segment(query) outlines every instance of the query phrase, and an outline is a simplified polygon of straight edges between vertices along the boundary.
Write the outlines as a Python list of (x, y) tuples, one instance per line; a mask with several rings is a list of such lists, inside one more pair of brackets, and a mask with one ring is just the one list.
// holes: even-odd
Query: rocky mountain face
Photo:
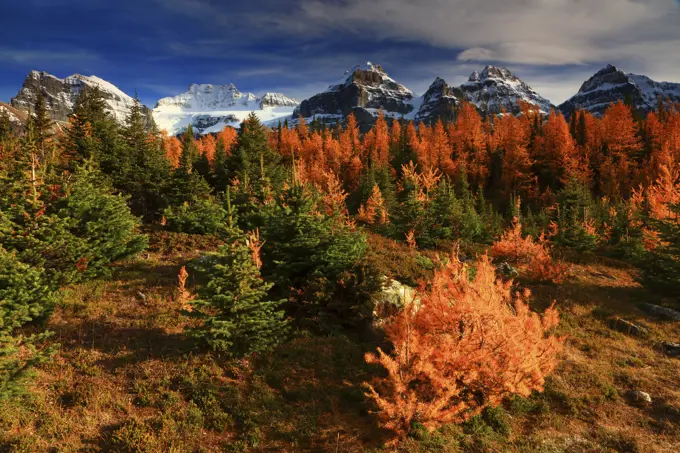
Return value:
[(9, 119), (12, 129), (21, 130), (25, 123), (27, 118), (27, 113), (22, 111), (18, 110), (10, 105), (0, 102), (0, 114), (6, 114)]
[(400, 117), (415, 113), (412, 91), (390, 77), (381, 66), (368, 62), (364, 65), (356, 67), (346, 73), (346, 77), (342, 83), (330, 86), (327, 90), (303, 101), (295, 112), (294, 116), (300, 115), (306, 118), (316, 117), (325, 121), (330, 122), (341, 120), (351, 113), (355, 115), (360, 128), (364, 130), (372, 124), (381, 108), (387, 117)]
[(290, 98), (280, 93), (267, 93), (260, 97), (250, 93), (241, 93), (234, 84), (221, 85), (201, 84), (192, 84), (187, 91), (176, 96), (163, 98), (158, 102), (153, 110), (153, 116), (159, 128), (167, 130), (169, 134), (174, 135), (183, 132), (190, 124), (195, 132), (203, 134), (213, 132), (218, 132), (226, 126), (238, 126), (252, 111), (264, 122), (269, 122), (291, 115), (293, 111), (299, 104), (296, 100)]
[(446, 83), (448, 82), (438, 76), (422, 97), (422, 101), (417, 113), (413, 119), (417, 122), (423, 122), (428, 125), (435, 122), (439, 119), (453, 119), (455, 110), (459, 107), (464, 94), (459, 88), (450, 86)]
[(549, 101), (541, 96), (507, 69), (488, 66), (480, 73), (475, 72), (470, 76), (469, 81), (458, 87), (449, 85), (444, 79), (437, 77), (422, 97), (414, 97), (412, 91), (390, 78), (379, 65), (367, 63), (363, 66), (358, 66), (350, 71), (343, 82), (302, 102), (294, 116), (299, 114), (309, 120), (314, 117), (329, 122), (334, 122), (344, 119), (350, 112), (354, 114), (362, 129), (366, 130), (375, 120), (378, 110), (382, 109), (387, 118), (402, 118), (431, 124), (440, 119), (451, 119), (455, 117), (455, 111), (462, 101), (467, 101), (477, 106), (482, 113), (497, 114), (504, 109), (509, 112), (519, 113), (517, 102), (522, 101), (536, 105), (543, 113), (548, 113), (553, 107)]
[(655, 110), (658, 106), (658, 100), (676, 102), (680, 102), (680, 83), (657, 82), (644, 75), (637, 75), (629, 73), (625, 73), (612, 65), (607, 65), (584, 83), (577, 94), (558, 107), (567, 117), (576, 109), (585, 109), (598, 116), (602, 114), (611, 103), (615, 103), (621, 100), (629, 100), (634, 108), (643, 113)]
[(503, 110), (517, 114), (519, 111), (518, 102), (521, 101), (537, 105), (541, 111), (547, 114), (553, 109), (551, 102), (539, 95), (528, 85), (507, 69), (493, 66), (486, 66), (481, 73), (473, 72), (466, 83), (462, 84), (459, 88), (464, 99), (477, 106), (482, 114), (498, 114)]
[[(95, 87), (99, 88), (106, 102), (108, 112), (120, 123), (124, 122), (134, 102), (133, 98), (129, 96), (112, 84), (95, 76), (85, 76), (77, 74), (61, 79), (45, 72), (31, 71), (24, 81), (22, 87), (18, 93), (11, 101), (12, 107), (25, 112), (32, 111), (39, 93), (42, 93), (45, 99), (47, 108), (52, 119), (59, 123), (67, 122), (77, 98), (82, 92)], [(151, 113), (148, 108), (142, 108), (151, 126)]]

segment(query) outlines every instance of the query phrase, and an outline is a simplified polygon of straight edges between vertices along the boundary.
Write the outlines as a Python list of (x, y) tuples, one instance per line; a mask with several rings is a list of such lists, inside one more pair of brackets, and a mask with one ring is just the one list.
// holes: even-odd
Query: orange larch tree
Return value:
[(431, 431), (447, 423), (460, 423), (481, 412), (484, 408), (499, 405), (502, 399), (515, 394), (526, 397), (535, 390), (542, 391), (546, 375), (553, 371), (564, 340), (549, 333), (558, 323), (558, 314), (553, 305), (541, 316), (531, 311), (526, 301), (530, 292), (512, 294), (512, 282), (497, 280), (495, 267), (485, 255), (476, 262), (476, 274), (471, 280), (468, 267), (460, 263), (455, 252), (449, 262), (437, 270), (430, 285), (421, 288), (415, 300), (385, 324), (385, 332), (394, 349), (389, 355), (379, 348), (377, 354), (366, 354), (366, 362), (382, 365), (386, 370), (386, 377), (377, 377), (368, 385), (369, 393), (379, 410), (377, 414), (383, 427), (392, 430), (398, 438), (406, 435), (411, 429), (413, 422), (418, 422)]

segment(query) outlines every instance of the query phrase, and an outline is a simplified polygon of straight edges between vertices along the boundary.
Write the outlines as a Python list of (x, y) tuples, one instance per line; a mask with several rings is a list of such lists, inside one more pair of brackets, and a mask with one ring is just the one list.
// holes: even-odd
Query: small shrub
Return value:
[(557, 311), (551, 307), (542, 317), (530, 311), (525, 301), (529, 293), (512, 295), (511, 282), (496, 280), (494, 267), (487, 256), (479, 259), (474, 280), (469, 280), (468, 271), (453, 254), (451, 261), (436, 272), (430, 287), (421, 294), (421, 304), (408, 306), (386, 324), (385, 331), (395, 350), (390, 355), (378, 348), (378, 354), (366, 354), (366, 362), (384, 365), (387, 377), (377, 378), (368, 386), (369, 394), (380, 410), (378, 414), (384, 427), (403, 437), (415, 421), (431, 430), (447, 423), (464, 422), (485, 409), (499, 404), (503, 398), (515, 394), (528, 397), (534, 390), (542, 390), (546, 375), (556, 367), (556, 356), (562, 347), (563, 339), (547, 334), (558, 322)]
[(155, 453), (159, 449), (158, 441), (154, 435), (152, 429), (141, 421), (131, 418), (125, 422), (111, 434), (111, 443), (114, 450), (123, 453)]
[(565, 264), (552, 258), (547, 242), (542, 235), (537, 242), (530, 236), (522, 237), (522, 225), (516, 216), (513, 221), (513, 226), (502, 235), (501, 239), (492, 245), (490, 252), (493, 257), (506, 260), (524, 267), (530, 278), (540, 281), (551, 281), (555, 283), (561, 283), (567, 276), (568, 268)]

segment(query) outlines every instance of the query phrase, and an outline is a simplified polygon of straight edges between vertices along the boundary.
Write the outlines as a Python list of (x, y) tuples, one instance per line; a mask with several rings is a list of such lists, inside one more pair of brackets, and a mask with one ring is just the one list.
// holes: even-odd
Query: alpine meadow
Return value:
[[(55, 27), (24, 36), (30, 47), (2, 32), (0, 88), (16, 94), (0, 104), (0, 452), (208, 453), (213, 452), (446, 453), (468, 452), (553, 453), (671, 453), (680, 451), (680, 64), (669, 44), (680, 6), (675, 0), (607, 0), (587, 7), (579, 2), (510, 1), (496, 11), (466, 0), (414, 2), (294, 0), (288, 12), (269, 0), (249, 4), (212, 0), (106, 2), (27, 0), (27, 5), (6, 6), (8, 18), (35, 14), (36, 26), (52, 15)], [(384, 61), (353, 66), (324, 90), (338, 66), (367, 57)], [(678, 84), (622, 71), (623, 65), (661, 77), (675, 72)], [(522, 27), (552, 35), (551, 42), (533, 41)], [(606, 38), (590, 25), (610, 13)], [(189, 79), (222, 79), (223, 84), (184, 83)], [(588, 40), (593, 57), (581, 54), (581, 39)], [(67, 18), (75, 7), (90, 23)], [(118, 83), (78, 73), (97, 71)], [(20, 87), (10, 74), (28, 74)], [(128, 26), (126, 36), (105, 27)], [(166, 32), (182, 21), (176, 38)], [(78, 47), (67, 35), (78, 29)], [(500, 15), (515, 25), (506, 29)]]

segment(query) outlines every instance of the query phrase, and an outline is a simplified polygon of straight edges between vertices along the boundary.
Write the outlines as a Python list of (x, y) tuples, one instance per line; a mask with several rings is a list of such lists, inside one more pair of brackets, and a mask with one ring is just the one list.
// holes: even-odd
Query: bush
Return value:
[(524, 266), (530, 278), (540, 281), (551, 281), (560, 284), (565, 278), (569, 269), (566, 265), (552, 258), (546, 241), (542, 235), (536, 242), (531, 236), (522, 237), (522, 225), (516, 216), (513, 221), (513, 226), (502, 235), (501, 239), (493, 244), (490, 250), (491, 256)]
[(175, 232), (194, 234), (215, 234), (225, 231), (224, 223), (226, 219), (226, 211), (217, 201), (212, 198), (206, 199), (199, 199), (192, 202), (186, 202), (179, 206), (167, 208), (164, 213), (168, 229)]
[(394, 349), (390, 355), (378, 348), (378, 354), (366, 354), (366, 361), (386, 367), (386, 377), (378, 377), (368, 386), (369, 394), (380, 410), (378, 414), (383, 426), (402, 437), (416, 421), (431, 430), (448, 423), (460, 423), (480, 413), (487, 407), (497, 406), (503, 398), (515, 394), (528, 397), (533, 390), (541, 390), (546, 376), (555, 368), (557, 355), (562, 347), (563, 339), (547, 334), (558, 322), (557, 311), (551, 306), (542, 317), (530, 311), (525, 301), (529, 293), (512, 295), (511, 282), (496, 280), (494, 267), (486, 256), (477, 261), (476, 276), (470, 281), (467, 268), (453, 255), (450, 263), (436, 272), (430, 287), (421, 294), (421, 304), (409, 306), (386, 323), (385, 332)]

